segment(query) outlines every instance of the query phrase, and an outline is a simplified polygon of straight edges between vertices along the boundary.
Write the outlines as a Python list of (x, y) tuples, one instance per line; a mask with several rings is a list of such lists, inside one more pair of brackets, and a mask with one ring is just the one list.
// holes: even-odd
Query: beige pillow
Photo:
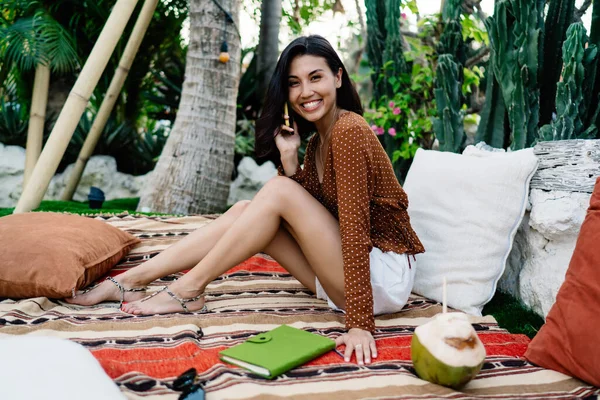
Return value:
[(12, 215), (0, 218), (0, 297), (25, 298), (44, 296), (50, 298), (63, 298), (71, 295), (72, 290), (84, 288), (105, 274), (119, 262), (140, 240), (133, 236), (102, 221), (80, 216), (55, 213), (26, 213)]

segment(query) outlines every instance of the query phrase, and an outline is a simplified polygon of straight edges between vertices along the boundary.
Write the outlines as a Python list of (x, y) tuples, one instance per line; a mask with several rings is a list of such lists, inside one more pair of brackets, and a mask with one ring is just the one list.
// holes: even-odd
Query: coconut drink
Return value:
[(463, 386), (475, 377), (481, 369), (487, 354), (482, 343), (471, 324), (466, 314), (457, 312), (446, 313), (445, 278), (444, 280), (443, 313), (436, 315), (431, 321), (416, 328), (412, 338), (411, 347), (411, 358), (417, 374), (420, 378), (433, 383), (457, 389)]

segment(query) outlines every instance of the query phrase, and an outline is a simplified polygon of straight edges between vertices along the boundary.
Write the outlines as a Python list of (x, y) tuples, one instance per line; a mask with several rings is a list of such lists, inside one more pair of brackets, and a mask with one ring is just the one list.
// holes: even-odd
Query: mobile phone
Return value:
[[(293, 123), (291, 114), (289, 114), (289, 111), (288, 104), (286, 101), (284, 104), (284, 115), (288, 115), (288, 119), (284, 119), (285, 125), (289, 127), (292, 126), (293, 128)], [(292, 135), (293, 135), (294, 132), (287, 132)]]

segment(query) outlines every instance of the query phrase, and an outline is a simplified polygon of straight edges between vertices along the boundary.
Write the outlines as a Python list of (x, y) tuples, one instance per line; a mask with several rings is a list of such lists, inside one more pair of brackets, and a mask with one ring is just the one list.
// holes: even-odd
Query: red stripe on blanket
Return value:
[[(254, 272), (289, 273), (284, 268), (279, 265), (276, 261), (264, 258), (263, 256), (258, 255), (252, 257), (233, 268), (227, 271), (224, 275), (228, 275), (240, 271)], [(106, 275), (114, 277), (126, 271), (132, 267), (115, 267)], [(190, 270), (185, 270), (182, 272), (186, 273)], [(98, 281), (105, 279), (103, 278)]]
[[(136, 371), (157, 379), (163, 379), (173, 377), (190, 368), (194, 367), (200, 373), (209, 369), (214, 365), (221, 362), (217, 354), (227, 347), (222, 347), (207, 349), (202, 349), (192, 343), (186, 343), (170, 348), (156, 349), (152, 348), (122, 349), (100, 349), (92, 352), (109, 376), (113, 379), (117, 378), (129, 372)], [(483, 333), (479, 336), (485, 346), (488, 357), (507, 356), (521, 358), (525, 352), (529, 340), (526, 335), (495, 333)], [(374, 362), (410, 361), (410, 350), (411, 336), (401, 336), (403, 337), (386, 338), (377, 340), (378, 357)], [(334, 352), (330, 352), (306, 364), (306, 366), (320, 366), (344, 364), (342, 358)], [(339, 349), (343, 354), (343, 346)]]

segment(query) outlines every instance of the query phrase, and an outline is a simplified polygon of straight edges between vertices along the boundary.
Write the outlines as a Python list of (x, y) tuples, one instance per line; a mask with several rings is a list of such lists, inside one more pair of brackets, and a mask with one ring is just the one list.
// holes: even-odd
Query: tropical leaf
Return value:
[(51, 69), (55, 72), (67, 73), (76, 69), (78, 65), (78, 58), (73, 39), (61, 25), (49, 15), (42, 11), (37, 11), (34, 16), (18, 18), (11, 26), (1, 28), (0, 35), (0, 56), (3, 64), (8, 65), (15, 63), (20, 70), (33, 70), (38, 63), (49, 64)]
[(44, 58), (43, 45), (41, 41), (37, 40), (35, 27), (36, 25), (35, 17), (19, 18), (11, 25), (0, 30), (0, 48), (1, 50), (0, 57), (3, 63), (9, 65), (14, 62), (21, 70), (26, 70), (33, 69), (38, 63), (48, 61)]
[(79, 64), (79, 59), (73, 37), (55, 20), (50, 15), (43, 13), (36, 13), (37, 20), (44, 23), (39, 26), (38, 33), (38, 37), (43, 43), (43, 50), (46, 56), (50, 61), (50, 65), (53, 72), (66, 73), (76, 70)]

